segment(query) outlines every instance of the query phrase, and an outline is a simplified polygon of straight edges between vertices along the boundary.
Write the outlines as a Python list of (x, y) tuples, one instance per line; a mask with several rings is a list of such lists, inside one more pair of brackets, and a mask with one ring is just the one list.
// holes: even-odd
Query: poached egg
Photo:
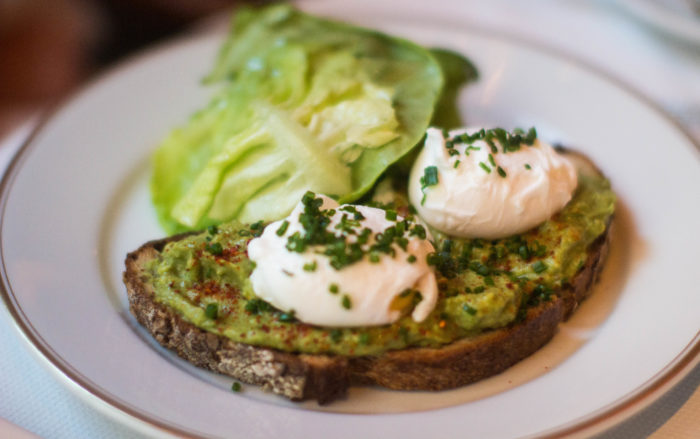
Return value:
[[(500, 129), (500, 137), (493, 134), (496, 130), (460, 129), (445, 134), (441, 129), (428, 128), (424, 147), (413, 166), (409, 182), (409, 198), (422, 220), (439, 231), (455, 237), (494, 239), (506, 237), (524, 232), (544, 222), (568, 203), (577, 185), (576, 168), (550, 145), (536, 138), (534, 129), (528, 134), (510, 134)], [(527, 142), (518, 143), (518, 139), (527, 138)], [(503, 139), (511, 139), (504, 148)]]
[(377, 208), (364, 206), (340, 205), (329, 197), (318, 195), (314, 199), (323, 201), (317, 213), (329, 219), (325, 231), (335, 235), (334, 242), (354, 243), (363, 232), (367, 239), (360, 259), (341, 267), (325, 252), (331, 244), (308, 245), (303, 251), (293, 250), (295, 239), (301, 239), (309, 232), (301, 220), (308, 211), (304, 201), (300, 202), (287, 218), (269, 224), (258, 238), (251, 240), (248, 246), (248, 256), (256, 265), (250, 277), (256, 295), (281, 310), (293, 313), (298, 320), (314, 325), (340, 327), (380, 325), (392, 323), (412, 308), (411, 317), (418, 322), (424, 320), (435, 306), (438, 290), (434, 270), (427, 264), (426, 256), (435, 250), (427, 238), (425, 229), (420, 224), (404, 222), (405, 231), (399, 234), (404, 245), (393, 243), (387, 253), (369, 252), (370, 247), (386, 234), (388, 229), (404, 221), (402, 217)]

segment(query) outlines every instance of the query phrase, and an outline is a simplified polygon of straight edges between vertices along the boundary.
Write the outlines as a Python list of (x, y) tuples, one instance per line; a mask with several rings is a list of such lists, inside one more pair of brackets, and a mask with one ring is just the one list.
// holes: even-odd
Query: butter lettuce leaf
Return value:
[(439, 100), (436, 105), (431, 125), (440, 127), (444, 129), (455, 129), (463, 126), (464, 121), (458, 107), (458, 95), (463, 86), (478, 79), (478, 72), (476, 68), (469, 59), (460, 54), (447, 49), (439, 48), (432, 48), (431, 52), (440, 65), (444, 78), (444, 85)]
[(431, 52), (411, 42), (373, 31), (307, 15), (287, 5), (274, 5), (261, 9), (240, 9), (234, 17), (231, 32), (220, 50), (215, 66), (204, 81), (216, 89), (211, 102), (168, 136), (154, 153), (151, 186), (152, 198), (162, 226), (170, 233), (201, 228), (230, 219), (248, 222), (276, 220), (288, 214), (306, 190), (327, 194), (345, 202), (355, 200), (369, 190), (384, 171), (419, 143), (431, 119), (444, 82), (441, 66)]

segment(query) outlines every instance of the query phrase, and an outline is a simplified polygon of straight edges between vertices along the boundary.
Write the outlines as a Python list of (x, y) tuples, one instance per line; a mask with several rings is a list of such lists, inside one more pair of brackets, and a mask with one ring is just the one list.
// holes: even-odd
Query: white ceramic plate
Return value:
[(285, 437), (382, 437), (470, 436), (491, 438), (564, 433), (590, 434), (639, 410), (688, 371), (700, 356), (697, 313), (700, 303), (694, 271), (700, 256), (700, 241), (695, 230), (700, 220), (698, 150), (684, 133), (648, 103), (608, 79), (572, 61), (519, 41), (441, 23), (412, 22), (378, 6), (372, 15), (365, 15), (369, 4), (341, 10), (312, 1), (307, 7), (329, 15), (338, 14), (427, 44), (453, 48), (469, 55), (481, 71), (481, 80), (465, 92), (460, 102), (470, 123), (511, 127), (536, 125), (541, 136), (585, 151), (611, 178), (619, 197), (618, 230), (609, 263), (595, 292), (546, 348), (497, 377), (455, 391), (432, 393), (353, 389), (348, 399), (324, 408), (311, 403), (296, 405), (247, 387), (240, 395), (229, 391), (231, 380), (201, 371), (156, 346), (129, 314), (121, 274), (125, 254), (147, 240), (161, 236), (148, 197), (148, 157), (162, 135), (207, 101), (208, 92), (198, 86), (223, 36), (191, 37), (151, 51), (100, 78), (44, 122), (22, 149), (2, 182), (1, 238), (3, 297), (25, 338), (71, 386), (102, 410), (134, 425), (160, 432), (194, 436)]
[(622, 7), (634, 17), (651, 26), (671, 36), (696, 45), (700, 45), (700, 1), (696, 0), (616, 0)]

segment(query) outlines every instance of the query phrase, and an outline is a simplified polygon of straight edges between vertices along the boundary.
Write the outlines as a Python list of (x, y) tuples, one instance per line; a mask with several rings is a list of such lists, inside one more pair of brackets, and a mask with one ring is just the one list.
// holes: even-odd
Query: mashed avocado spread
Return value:
[[(429, 264), (436, 266), (440, 296), (436, 307), (426, 320), (418, 324), (407, 315), (390, 325), (354, 328), (329, 328), (312, 326), (295, 320), (293, 314), (281, 312), (255, 296), (249, 280), (254, 265), (247, 257), (247, 243), (265, 228), (262, 222), (249, 225), (231, 222), (168, 244), (157, 258), (149, 263), (147, 270), (158, 300), (179, 311), (184, 319), (207, 331), (222, 335), (238, 342), (295, 352), (340, 354), (350, 356), (371, 355), (412, 346), (439, 346), (487, 329), (502, 327), (523, 318), (528, 307), (547, 300), (573, 277), (586, 261), (588, 246), (604, 232), (614, 209), (615, 198), (607, 180), (601, 177), (581, 175), (577, 190), (568, 205), (552, 218), (529, 232), (509, 238), (490, 241), (475, 239), (457, 239), (433, 232), (436, 252), (429, 256)], [(404, 196), (398, 192), (391, 203), (379, 206), (407, 213), (409, 208)]]

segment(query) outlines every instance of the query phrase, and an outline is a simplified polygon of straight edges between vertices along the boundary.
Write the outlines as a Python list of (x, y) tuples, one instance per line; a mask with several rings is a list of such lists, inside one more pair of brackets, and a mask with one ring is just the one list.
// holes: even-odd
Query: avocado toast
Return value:
[[(435, 252), (432, 262), (439, 277), (440, 301), (428, 320), (418, 324), (405, 317), (393, 324), (371, 328), (320, 328), (302, 323), (256, 298), (246, 283), (252, 265), (246, 256), (246, 244), (264, 225), (260, 223), (245, 226), (236, 222), (197, 234), (186, 234), (147, 243), (127, 256), (124, 277), (132, 314), (163, 345), (194, 364), (262, 387), (293, 400), (316, 399), (323, 404), (339, 397), (352, 385), (376, 385), (399, 390), (442, 390), (464, 385), (498, 373), (536, 351), (554, 335), (560, 322), (567, 319), (589, 292), (601, 270), (611, 237), (614, 197), (605, 178), (586, 157), (568, 152), (579, 170), (580, 184), (573, 199), (562, 212), (532, 231), (514, 237), (492, 241), (453, 239), (435, 233)], [(403, 209), (400, 193), (393, 207)]]

